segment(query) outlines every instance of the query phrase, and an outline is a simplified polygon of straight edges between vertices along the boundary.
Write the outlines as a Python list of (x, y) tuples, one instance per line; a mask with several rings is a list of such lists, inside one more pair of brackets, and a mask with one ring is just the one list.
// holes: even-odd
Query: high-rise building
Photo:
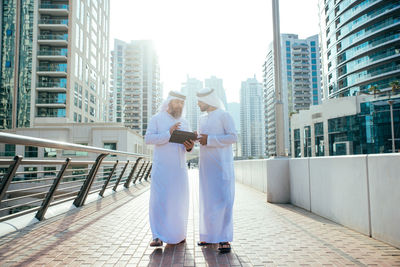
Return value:
[(218, 96), (221, 100), (226, 108), (227, 108), (227, 104), (226, 95), (223, 85), (223, 80), (214, 76), (209, 77), (211, 78), (205, 79), (205, 87), (214, 89), (217, 93)]
[(184, 109), (185, 109), (185, 115), (192, 130), (197, 130), (198, 126), (198, 119), (200, 115), (200, 110), (198, 106), (197, 96), (196, 95), (197, 91), (198, 91), (203, 88), (203, 82), (195, 78), (191, 78), (188, 76), (186, 82), (182, 83), (181, 92), (183, 93), (187, 96)]
[(371, 90), (391, 91), (391, 82), (400, 80), (400, 1), (396, 0), (376, 1), (352, 1), (320, 0), (319, 6), (320, 22), (321, 51), (323, 78), (324, 98), (335, 98), (355, 95), (359, 92), (367, 93)]
[[(289, 121), (292, 114), (301, 110), (307, 110), (312, 105), (317, 105), (321, 103), (322, 94), (321, 89), (320, 60), (319, 51), (318, 34), (305, 39), (299, 39), (297, 34), (281, 34), (281, 53), (282, 79), (281, 84), (284, 118), (284, 146), (287, 153), (290, 153), (290, 125)], [(273, 57), (273, 46), (271, 42), (268, 50), (266, 60), (263, 66), (263, 77), (265, 113), (265, 128), (266, 156), (272, 156), (276, 154), (275, 96), (274, 70)]]
[(25, 0), (1, 1), (2, 14), (1, 19), (1, 47), (0, 58), (1, 62), (0, 79), (0, 129), (13, 129), (23, 127), (31, 127), (47, 125), (57, 123), (82, 122), (97, 122), (106, 121), (106, 103), (108, 96), (108, 71), (109, 63), (108, 59), (109, 21), (109, 0), (99, 1), (83, 1), (51, 0), (41, 1)]
[(124, 54), (126, 43), (118, 39), (114, 39), (114, 49), (111, 53), (111, 64), (110, 87), (109, 110), (109, 122), (123, 122), (124, 102), (123, 95), (124, 65)]
[(242, 154), (243, 157), (257, 157), (264, 156), (265, 148), (264, 125), (264, 116), (263, 93), (263, 87), (255, 77), (247, 79), (247, 81), (242, 82), (240, 94), (240, 121)]
[(115, 122), (122, 122), (125, 126), (134, 130), (143, 135), (145, 134), (148, 122), (153, 115), (156, 114), (161, 103), (162, 95), (160, 81), (160, 69), (157, 55), (152, 41), (142, 40), (137, 40), (127, 43), (115, 39), (111, 62), (112, 66), (112, 83), (112, 90), (110, 94), (110, 103), (109, 120)]
[(339, 155), (399, 152), (400, 144), (400, 28), (400, 4), (399, 0), (375, 1), (360, 0), (352, 1), (319, 0), (321, 54), (324, 100), (322, 105), (313, 107), (308, 111), (302, 111), (292, 117), (292, 145), (294, 157), (329, 156)]

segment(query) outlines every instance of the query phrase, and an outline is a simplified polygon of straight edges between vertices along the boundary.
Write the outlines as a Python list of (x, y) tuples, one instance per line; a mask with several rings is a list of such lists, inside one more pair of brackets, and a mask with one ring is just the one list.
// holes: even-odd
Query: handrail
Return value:
[(101, 153), (115, 155), (122, 155), (131, 156), (142, 157), (145, 155), (141, 154), (128, 152), (106, 149), (100, 148), (95, 147), (69, 143), (60, 141), (54, 141), (52, 140), (33, 137), (28, 137), (20, 135), (2, 132), (0, 132), (0, 143), (23, 145), (41, 147), (60, 149), (69, 150), (81, 151), (95, 153)]
[[(101, 148), (20, 135), (0, 131), (0, 143), (68, 150), (88, 152), (96, 154), (96, 159), (79, 160), (79, 158), (59, 157), (52, 159), (25, 159), (18, 155), (13, 158), (0, 159), (0, 166), (8, 166), (8, 170), (0, 174), (0, 222), (32, 212), (37, 211), (35, 217), (39, 220), (44, 220), (47, 209), (51, 206), (71, 200), (76, 207), (83, 206), (88, 195), (98, 192), (102, 198), (105, 190), (116, 191), (118, 185), (123, 183), (125, 188), (147, 179), (152, 166), (148, 155), (136, 153)], [(144, 161), (139, 171), (137, 171), (138, 164), (142, 159)], [(123, 158), (114, 157), (105, 159), (109, 155), (123, 156)], [(46, 166), (55, 166), (46, 170)], [(53, 174), (47, 177), (49, 173)]]

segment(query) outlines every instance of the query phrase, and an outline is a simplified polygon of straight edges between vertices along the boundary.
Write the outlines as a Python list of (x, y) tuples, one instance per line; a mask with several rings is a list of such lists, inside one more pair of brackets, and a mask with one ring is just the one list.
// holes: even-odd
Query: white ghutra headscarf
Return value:
[(186, 100), (186, 96), (183, 94), (179, 92), (174, 91), (170, 91), (166, 100), (164, 100), (161, 106), (160, 111), (165, 111), (165, 113), (168, 109), (168, 106), (171, 100), (172, 100), (176, 99), (185, 101)]
[(208, 88), (204, 88), (197, 92), (197, 96), (198, 100), (204, 103), (209, 105), (220, 109), (225, 110), (224, 104), (218, 96), (216, 91), (214, 89)]

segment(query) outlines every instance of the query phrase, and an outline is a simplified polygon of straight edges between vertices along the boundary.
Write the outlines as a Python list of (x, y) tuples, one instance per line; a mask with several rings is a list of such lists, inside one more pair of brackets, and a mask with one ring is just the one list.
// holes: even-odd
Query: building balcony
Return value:
[(43, 105), (47, 106), (50, 104), (52, 105), (57, 104), (55, 105), (62, 104), (66, 104), (65, 94), (62, 94), (64, 95), (57, 98), (39, 98), (36, 100), (36, 104), (39, 105), (45, 104)]
[(55, 108), (60, 108), (65, 109), (66, 107), (66, 103), (36, 103), (36, 107), (40, 108), (44, 107)]
[(39, 50), (37, 53), (37, 57), (39, 60), (58, 61), (66, 61), (67, 59), (68, 49), (66, 48), (62, 48), (64, 49), (53, 49)]
[(67, 4), (40, 4), (39, 7), (39, 13), (44, 15), (61, 16), (68, 16), (69, 12), (69, 5)]
[(42, 90), (47, 91), (50, 89), (61, 89), (65, 91), (67, 87), (67, 80), (65, 79), (61, 79), (57, 81), (49, 81), (43, 82), (45, 81), (39, 81), (37, 84), (37, 90)]
[(40, 34), (38, 37), (38, 44), (47, 45), (66, 46), (68, 45), (68, 34), (66, 33), (64, 34)]
[(49, 30), (64, 31), (62, 30), (68, 31), (68, 19), (40, 19), (38, 23), (39, 28), (42, 30)]
[(56, 76), (59, 77), (63, 77), (67, 75), (67, 64), (61, 64), (55, 65), (49, 64), (51, 65), (39, 65), (38, 69), (37, 70), (37, 74), (40, 75), (52, 76), (52, 77)]

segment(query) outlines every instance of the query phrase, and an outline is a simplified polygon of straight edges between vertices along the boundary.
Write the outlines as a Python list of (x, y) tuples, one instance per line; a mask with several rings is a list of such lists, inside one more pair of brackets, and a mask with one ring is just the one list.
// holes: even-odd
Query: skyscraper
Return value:
[(264, 156), (265, 148), (264, 125), (264, 116), (263, 93), (263, 87), (255, 77), (247, 79), (247, 81), (242, 82), (240, 94), (240, 119), (242, 154), (243, 157), (257, 157)]
[(196, 95), (197, 91), (198, 91), (203, 88), (203, 82), (195, 78), (191, 78), (188, 76), (186, 82), (182, 83), (182, 85), (181, 92), (185, 94), (187, 97), (185, 103), (185, 107), (184, 107), (186, 115), (186, 118), (192, 130), (197, 130), (198, 126), (198, 119), (200, 115), (200, 110), (198, 106), (197, 96)]
[[(294, 34), (281, 34), (281, 51), (282, 79), (281, 83), (282, 87), (282, 95), (284, 111), (284, 147), (289, 154), (290, 148), (290, 134), (289, 122), (291, 114), (299, 111), (308, 109), (312, 105), (318, 105), (321, 101), (322, 96), (320, 83), (321, 83), (318, 37), (317, 34), (306, 39), (298, 39), (298, 35)], [(266, 60), (263, 66), (264, 84), (265, 120), (266, 154), (269, 156), (276, 155), (276, 146), (275, 105), (274, 70), (273, 57), (273, 47), (271, 42), (268, 50)]]
[(320, 2), (320, 29), (322, 58), (324, 78), (323, 85), (325, 98), (334, 98), (355, 95), (359, 92), (368, 93), (371, 87), (381, 91), (391, 91), (391, 82), (400, 80), (400, 34), (399, 30), (400, 4), (399, 0), (375, 1), (346, 1), (326, 0)]
[(152, 41), (142, 40), (137, 40), (126, 43), (119, 40), (115, 40), (114, 49), (112, 53), (112, 90), (110, 94), (110, 108), (109, 117), (112, 122), (123, 122), (125, 126), (130, 128), (144, 135), (147, 128), (147, 124), (150, 118), (157, 112), (161, 102), (162, 95), (160, 81), (160, 70), (157, 53), (154, 48)]
[(398, 152), (400, 145), (400, 89), (399, 85), (400, 77), (400, 2), (396, 0), (380, 1), (351, 1), (319, 0), (321, 55), (324, 99), (322, 105), (313, 107), (308, 111), (302, 111), (292, 117), (292, 156), (297, 157), (324, 156)]
[(13, 129), (21, 127), (33, 127), (37, 125), (47, 125), (55, 123), (82, 122), (93, 122), (106, 121), (106, 101), (108, 97), (108, 71), (109, 9), (109, 0), (101, 1), (52, 1), (15, 0), (2, 2), (1, 56), (0, 102), (5, 108), (0, 110), (0, 129)]
[(114, 49), (111, 53), (111, 64), (110, 87), (109, 110), (109, 122), (123, 122), (124, 103), (123, 94), (124, 64), (124, 54), (126, 43), (120, 40), (116, 39), (114, 41)]
[(226, 95), (223, 85), (223, 80), (214, 76), (209, 77), (211, 78), (205, 79), (205, 87), (207, 88), (211, 88), (215, 90), (216, 90), (217, 94), (223, 103), (225, 107), (226, 108), (227, 108), (227, 104)]

